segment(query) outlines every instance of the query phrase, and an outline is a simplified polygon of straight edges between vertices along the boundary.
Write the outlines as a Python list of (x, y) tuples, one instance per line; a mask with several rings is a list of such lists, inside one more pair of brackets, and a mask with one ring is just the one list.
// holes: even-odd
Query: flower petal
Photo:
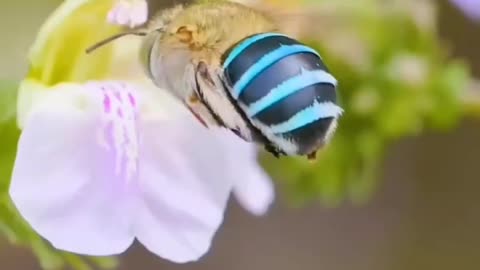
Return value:
[(230, 162), (232, 167), (232, 171), (237, 170), (241, 168), (242, 173), (233, 175), (236, 177), (233, 192), (240, 205), (252, 214), (257, 216), (264, 215), (269, 209), (275, 198), (274, 184), (263, 169), (258, 163), (257, 159), (258, 149), (255, 144), (246, 142), (233, 135), (228, 134), (224, 136), (224, 139), (229, 148), (230, 158)]
[(480, 2), (477, 0), (451, 0), (451, 2), (455, 5), (466, 15), (471, 19), (473, 20), (480, 21)]
[(148, 8), (146, 0), (117, 0), (114, 6), (108, 14), (107, 19), (110, 23), (120, 25), (125, 25), (133, 28), (142, 24), (147, 21), (148, 13)]
[(142, 0), (136, 0), (136, 4), (133, 6), (131, 16), (131, 21), (129, 26), (132, 28), (142, 24), (146, 22), (148, 18), (148, 6), (146, 1)]
[(65, 84), (58, 87), (36, 104), (26, 120), (19, 142), (17, 155), (10, 188), (10, 196), (21, 214), (39, 234), (52, 243), (56, 248), (80, 254), (99, 256), (117, 254), (122, 252), (130, 246), (134, 238), (131, 228), (130, 201), (130, 191), (127, 179), (124, 175), (119, 175), (115, 169), (118, 153), (115, 153), (114, 140), (106, 138), (108, 134), (112, 135), (111, 126), (107, 126), (103, 120), (105, 107), (102, 93), (98, 91), (86, 91), (85, 87), (73, 84)]
[(236, 182), (234, 190), (234, 194), (241, 206), (254, 215), (260, 216), (266, 214), (275, 198), (274, 185), (262, 169), (253, 167), (248, 170), (248, 173), (245, 177), (243, 182)]
[(48, 96), (49, 91), (48, 87), (41, 83), (35, 80), (30, 79), (26, 79), (21, 82), (18, 90), (17, 101), (17, 124), (20, 129), (23, 129), (25, 122), (29, 115), (31, 111), (33, 106), (42, 100), (42, 98)]
[(51, 86), (61, 82), (84, 82), (88, 80), (101, 79), (107, 77), (112, 63), (113, 47), (107, 46), (97, 51), (93, 54), (86, 54), (85, 49), (105, 38), (121, 31), (121, 27), (106, 23), (105, 18), (112, 5), (113, 0), (104, 1), (84, 0), (65, 0), (57, 7), (41, 27), (29, 53), (29, 66), (28, 78), (37, 80), (47, 85)]
[(141, 147), (142, 159), (140, 163), (139, 188), (143, 195), (137, 219), (136, 232), (137, 238), (152, 252), (164, 258), (177, 263), (184, 263), (197, 260), (207, 252), (216, 231), (223, 220), (223, 215), (233, 183), (232, 171), (228, 168), (226, 147), (213, 130), (209, 130), (201, 126), (188, 115), (177, 115), (176, 119), (163, 122), (157, 121), (145, 122), (142, 126), (142, 132)]

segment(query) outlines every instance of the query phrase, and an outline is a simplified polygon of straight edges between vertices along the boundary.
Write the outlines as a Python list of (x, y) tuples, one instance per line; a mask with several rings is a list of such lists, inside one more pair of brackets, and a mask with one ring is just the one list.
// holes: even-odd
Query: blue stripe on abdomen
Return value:
[(271, 33), (265, 33), (249, 37), (232, 47), (231, 51), (227, 50), (222, 58), (223, 62), (226, 89), (230, 90), (231, 101), (241, 110), (246, 120), (268, 136), (269, 140), (282, 150), (307, 154), (314, 150), (315, 146), (322, 142), (333, 121), (341, 115), (342, 109), (336, 105), (336, 80), (330, 73), (317, 52), (313, 49), (293, 39), (281, 34)]
[(303, 53), (311, 53), (316, 55), (320, 57), (316, 51), (309, 47), (304, 45), (297, 44), (293, 45), (282, 45), (277, 49), (264, 55), (259, 61), (251, 66), (240, 78), (233, 86), (233, 91), (232, 95), (234, 99), (238, 99), (239, 96), (245, 88), (253, 79), (263, 71), (273, 64), (281, 59), (294, 54)]
[(247, 108), (247, 114), (249, 117), (253, 117), (264, 110), (273, 105), (293, 94), (297, 92), (302, 90), (311, 85), (322, 83), (327, 83), (336, 86), (337, 82), (335, 78), (330, 74), (325, 71), (321, 70), (306, 70), (302, 68), (299, 74), (285, 81), (276, 87), (270, 90), (270, 92), (259, 100), (251, 104)]
[[(227, 53), (227, 58), (223, 64), (229, 63), (224, 68), (226, 77), (231, 85), (233, 86), (250, 67), (256, 64), (263, 57), (267, 54), (277, 49), (282, 45), (290, 45), (299, 44), (297, 41), (286, 36), (278, 35), (266, 35), (261, 39), (257, 40), (253, 43), (248, 42), (248, 46), (241, 46), (247, 42), (240, 42), (240, 45), (233, 47), (232, 51)], [(236, 48), (243, 47), (242, 50)], [(230, 56), (235, 55), (235, 58)]]
[(224, 69), (225, 68), (232, 63), (231, 62), (244, 52), (248, 47), (257, 42), (263, 39), (270, 37), (286, 37), (285, 35), (277, 33), (265, 33), (261, 34), (255, 35), (246, 39), (233, 49), (225, 60), (223, 64)]
[(288, 133), (284, 133), (279, 135), (282, 139), (295, 143), (297, 148), (296, 150), (297, 154), (304, 155), (309, 154), (316, 148), (322, 145), (325, 141), (326, 136), (333, 123), (334, 118), (322, 118), (300, 128), (294, 130)]
[(258, 76), (247, 86), (237, 100), (248, 107), (251, 104), (259, 100), (270, 92), (270, 90), (276, 87), (286, 80), (298, 75), (300, 66), (307, 70), (323, 70), (328, 71), (319, 58), (315, 55), (308, 53), (301, 53), (289, 56), (278, 61), (265, 70)]
[(310, 106), (315, 102), (321, 103), (328, 102), (336, 103), (336, 90), (334, 86), (330, 84), (321, 83), (312, 85), (305, 88), (276, 103), (275, 105), (269, 107), (256, 115), (254, 118), (267, 126), (279, 124), (289, 119), (302, 110)]
[(324, 118), (339, 117), (343, 111), (340, 107), (335, 104), (331, 102), (326, 102), (320, 103), (315, 101), (312, 105), (300, 111), (296, 114), (287, 120), (281, 123), (274, 125), (270, 126), (271, 131), (275, 134), (279, 134), (291, 132), (295, 130), (303, 127), (320, 119)]

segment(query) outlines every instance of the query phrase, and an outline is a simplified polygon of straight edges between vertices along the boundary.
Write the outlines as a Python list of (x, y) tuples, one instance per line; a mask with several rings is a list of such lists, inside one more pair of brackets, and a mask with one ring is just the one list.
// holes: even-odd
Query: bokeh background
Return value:
[[(480, 118), (475, 77), (480, 77), (480, 23), (468, 18), (448, 1), (385, 1), (363, 0), (309, 1), (302, 2), (266, 0), (269, 4), (294, 10), (301, 10), (318, 4), (319, 10), (287, 23), (288, 28), (319, 48), (327, 59), (327, 63), (343, 84), (340, 90), (348, 115), (339, 128), (339, 137), (327, 151), (324, 163), (315, 167), (298, 160), (275, 161), (265, 156), (262, 161), (275, 180), (278, 194), (276, 203), (270, 213), (262, 218), (255, 218), (245, 212), (232, 201), (226, 213), (226, 220), (216, 237), (211, 252), (199, 262), (186, 265), (174, 265), (153, 256), (137, 245), (119, 258), (117, 269), (194, 269), (198, 270), (243, 269), (286, 269), (371, 270), (480, 269)], [(0, 47), (0, 79), (3, 85), (13, 85), (24, 77), (28, 66), (26, 54), (40, 25), (60, 1), (46, 0), (2, 0), (0, 4), (0, 31), (3, 35)], [(42, 270), (29, 245), (17, 245), (6, 235), (0, 238), (0, 269)], [(160, 9), (178, 1), (151, 0), (151, 9)], [(14, 143), (0, 131), (0, 153)], [(1, 165), (2, 186), (7, 186), (9, 168)], [(70, 256), (71, 263), (79, 269), (83, 265)], [(0, 219), (14, 218), (2, 213)]]

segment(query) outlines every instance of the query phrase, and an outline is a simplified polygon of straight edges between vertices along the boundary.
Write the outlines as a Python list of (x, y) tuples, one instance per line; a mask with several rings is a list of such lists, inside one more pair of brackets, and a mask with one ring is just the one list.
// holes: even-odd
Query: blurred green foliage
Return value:
[[(305, 41), (318, 49), (327, 65), (339, 81), (339, 102), (345, 111), (331, 144), (318, 154), (319, 160), (314, 163), (298, 158), (284, 158), (277, 161), (267, 155), (264, 160), (269, 172), (284, 184), (284, 189), (298, 206), (317, 198), (326, 206), (336, 206), (347, 200), (357, 203), (365, 203), (380, 184), (377, 182), (385, 152), (388, 146), (403, 137), (417, 135), (426, 129), (442, 131), (454, 128), (463, 114), (461, 97), (465, 92), (470, 79), (468, 66), (460, 61), (450, 59), (434, 29), (435, 21), (429, 27), (418, 20), (418, 15), (426, 17), (425, 14), (415, 14), (417, 6), (383, 6), (380, 1), (361, 1), (357, 5), (349, 1), (347, 5), (341, 1), (335, 4), (330, 1), (330, 19), (319, 18), (314, 27), (304, 34)], [(427, 11), (434, 12), (434, 6), (419, 6)], [(321, 24), (329, 25), (330, 29), (320, 28)], [(414, 3), (409, 0), (402, 2), (406, 5)]]

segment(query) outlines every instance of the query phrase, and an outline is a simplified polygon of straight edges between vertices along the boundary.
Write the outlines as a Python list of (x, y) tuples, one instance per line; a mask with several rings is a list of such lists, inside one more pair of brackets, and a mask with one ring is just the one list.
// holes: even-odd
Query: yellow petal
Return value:
[(41, 28), (36, 40), (31, 48), (29, 56), (30, 64), (30, 70), (28, 78), (37, 80), (47, 85), (53, 85), (62, 82), (81, 82), (93, 79), (100, 79), (105, 78), (111, 67), (112, 56), (113, 52), (111, 46), (107, 46), (89, 55), (85, 54), (85, 49), (102, 39), (120, 31), (120, 27), (112, 25), (107, 22), (107, 15), (113, 4), (113, 0), (67, 0), (55, 10)]
[(52, 90), (59, 89), (67, 87), (81, 87), (81, 85), (76, 83), (61, 83), (51, 87), (48, 86), (39, 81), (32, 79), (24, 79), (20, 84), (18, 92), (17, 105), (17, 124), (20, 129), (22, 129), (26, 120), (27, 120), (30, 113), (36, 105), (41, 104), (42, 99), (44, 99)]

